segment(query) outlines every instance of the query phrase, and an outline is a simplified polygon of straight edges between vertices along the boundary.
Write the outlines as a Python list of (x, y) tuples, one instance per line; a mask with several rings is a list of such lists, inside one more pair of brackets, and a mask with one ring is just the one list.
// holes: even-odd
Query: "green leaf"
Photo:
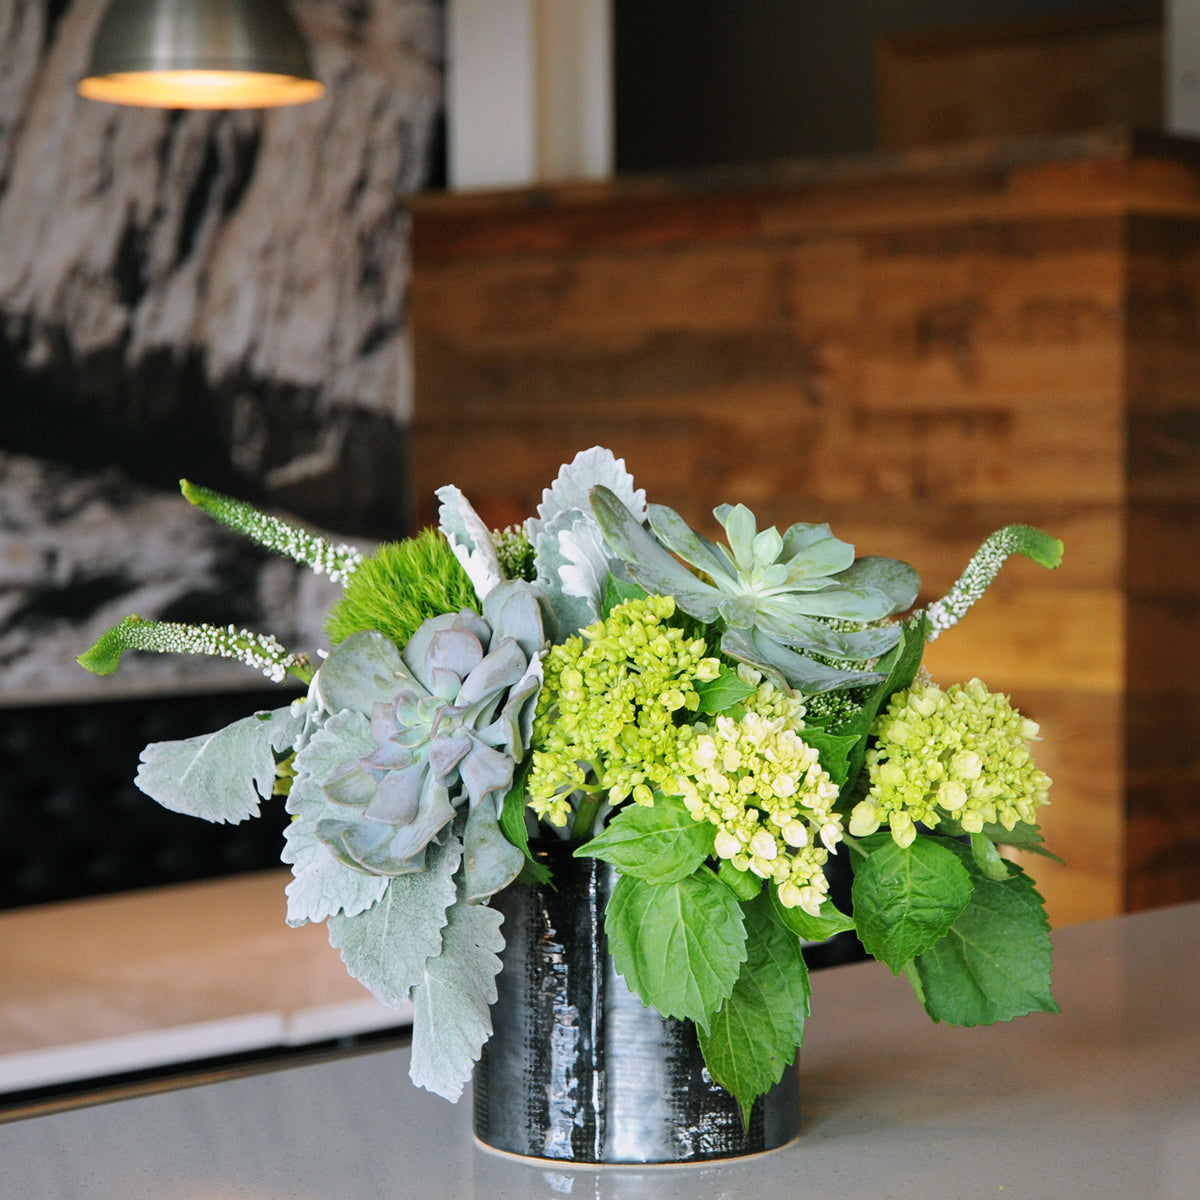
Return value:
[(778, 919), (794, 934), (805, 942), (821, 942), (841, 932), (855, 930), (856, 926), (853, 918), (842, 912), (828, 899), (822, 904), (819, 916), (815, 917), (800, 908), (787, 908), (779, 901), (777, 889), (771, 886), (769, 892)]
[(936, 1021), (968, 1026), (1006, 1021), (1033, 1011), (1058, 1012), (1050, 990), (1051, 950), (1049, 927), (1042, 901), (1028, 876), (1012, 863), (1006, 880), (992, 880), (975, 869), (969, 848), (950, 842), (948, 846), (975, 878), (971, 901), (943, 939), (915, 960), (927, 1012)]
[(904, 964), (942, 939), (971, 899), (973, 882), (947, 840), (920, 834), (908, 848), (901, 849), (887, 832), (859, 840), (859, 845), (867, 850), (867, 857), (856, 864), (852, 893), (853, 907), (859, 937), (868, 953), (887, 964), (896, 975)]
[(453, 1102), (457, 1101), (492, 1030), (489, 1008), (497, 996), (495, 979), (502, 966), (498, 956), (505, 944), (500, 929), (503, 915), (486, 905), (457, 903), (449, 911), (449, 920), (443, 932), (441, 953), (426, 959), (421, 978), (411, 993), (414, 1009), (410, 1077), (414, 1083)]
[(982, 833), (971, 833), (970, 843), (974, 864), (983, 875), (992, 880), (1002, 880), (1008, 877), (1008, 868), (992, 840)]
[(605, 927), (615, 967), (646, 1005), (656, 1008), (662, 1015), (694, 1020), (700, 1029), (708, 1029), (712, 1015), (731, 993), (746, 955), (746, 936), (741, 907), (732, 892), (706, 867), (671, 884), (654, 884), (622, 874), (607, 907)]
[(830, 776), (834, 784), (840, 788), (848, 779), (851, 757), (860, 739), (854, 734), (833, 734), (819, 727), (809, 727), (797, 730), (797, 736), (804, 742), (818, 752), (821, 765)]
[(739, 901), (745, 902), (752, 899), (763, 890), (763, 880), (749, 871), (740, 871), (728, 860), (721, 860), (718, 869), (718, 879), (730, 889)]
[(867, 698), (854, 719), (838, 727), (837, 733), (856, 737), (856, 744), (849, 754), (847, 774), (843, 788), (843, 797), (856, 786), (862, 770), (869, 733), (877, 713), (897, 690), (909, 687), (922, 661), (929, 624), (927, 618), (920, 614), (903, 623), (903, 641), (878, 664), (887, 676)]
[(722, 665), (716, 679), (704, 682), (697, 681), (694, 686), (699, 698), (699, 713), (711, 715), (724, 712), (755, 692), (756, 688), (739, 678), (736, 671), (726, 666)]
[(423, 978), (427, 960), (441, 951), (448, 912), (458, 893), (453, 877), (462, 855), (462, 845), (454, 838), (448, 838), (445, 845), (430, 844), (425, 870), (391, 878), (379, 902), (355, 916), (331, 916), (328, 922), (329, 942), (338, 949), (349, 973), (385, 1005), (397, 1008)]
[(607, 578), (601, 616), (605, 619), (610, 615), (613, 609), (626, 602), (633, 599), (641, 599), (647, 596), (646, 590), (636, 583), (623, 580), (610, 572)]
[(1010, 831), (998, 823), (986, 823), (982, 832), (996, 844), (1009, 846), (1019, 850), (1039, 855), (1065, 866), (1064, 860), (1044, 847), (1042, 834), (1037, 826), (1019, 821)]
[(695, 821), (679, 797), (657, 795), (653, 806), (629, 804), (623, 807), (600, 833), (575, 851), (575, 856), (597, 858), (611, 863), (623, 874), (659, 884), (673, 883), (693, 873), (712, 852), (716, 830), (712, 823)]
[(778, 919), (777, 912), (762, 894), (743, 907), (747, 937), (747, 957), (732, 992), (698, 1040), (712, 1078), (737, 1098), (747, 1123), (754, 1100), (778, 1082), (803, 1040), (805, 1020), (809, 1013), (811, 989), (799, 939)]
[(275, 778), (275, 762), (271, 741), (278, 728), (254, 714), (213, 733), (176, 741), (150, 743), (142, 753), (135, 783), (140, 789), (166, 809), (218, 823), (236, 823), (259, 815), (261, 799), (271, 797)]
[(526, 821), (527, 805), (525, 782), (531, 766), (531, 759), (527, 759), (518, 770), (511, 787), (505, 797), (500, 817), (500, 825), (509, 841), (521, 851), (526, 860), (519, 878), (521, 882), (549, 884), (552, 872), (545, 866), (534, 859), (528, 845), (528, 829)]

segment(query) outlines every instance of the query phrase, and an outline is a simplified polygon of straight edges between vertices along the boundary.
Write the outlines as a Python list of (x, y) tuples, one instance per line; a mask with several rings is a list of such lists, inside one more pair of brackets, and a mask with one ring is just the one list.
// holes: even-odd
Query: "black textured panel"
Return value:
[(249, 871), (278, 865), (287, 818), (279, 798), (263, 804), (263, 817), (234, 826), (218, 825), (164, 810), (134, 786), (140, 752), (147, 743), (206, 734), (255, 711), (281, 707), (291, 696), (286, 691), (274, 690), (200, 696), (0, 709), (0, 909)]

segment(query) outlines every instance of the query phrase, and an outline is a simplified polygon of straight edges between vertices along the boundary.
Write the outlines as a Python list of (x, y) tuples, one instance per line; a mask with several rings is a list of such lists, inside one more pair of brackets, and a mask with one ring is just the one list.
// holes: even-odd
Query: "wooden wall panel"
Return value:
[(878, 134), (880, 146), (893, 148), (950, 143), (974, 138), (1062, 132), (1115, 122), (1153, 129), (1162, 125), (1163, 59), (1163, 5), (1158, 2), (989, 23), (896, 35), (883, 39), (878, 50)]
[(413, 470), (420, 512), (433, 519), (432, 489), (456, 481), (495, 525), (524, 519), (563, 460), (597, 442), (624, 456), (642, 487), (711, 533), (713, 504), (742, 499), (767, 523), (826, 519), (862, 553), (894, 554), (917, 566), (929, 601), (947, 589), (985, 535), (1011, 520), (1039, 524), (1067, 541), (1067, 562), (1055, 574), (1015, 562), (969, 620), (930, 647), (930, 666), (944, 683), (976, 674), (1014, 696), (1045, 729), (1041, 757), (1056, 780), (1045, 828), (1066, 866), (1032, 862), (1055, 922), (1085, 919), (1200, 887), (1169, 854), (1149, 780), (1179, 794), (1199, 773), (1200, 755), (1185, 754), (1167, 774), (1146, 765), (1147, 713), (1167, 704), (1174, 727), (1191, 738), (1200, 703), (1180, 705), (1200, 671), (1192, 620), (1200, 593), (1193, 534), (1199, 529), (1200, 249), (1177, 258), (1200, 229), (1200, 173), (1194, 148), (1107, 136), (1045, 146), (1015, 145), (737, 178), (633, 181), (555, 190), (422, 200), (414, 214), (413, 320), (416, 385)]
[(1126, 561), (1127, 620), (1125, 713), (1130, 745), (1127, 804), (1129, 903), (1133, 908), (1184, 900), (1200, 893), (1200, 338), (1200, 222), (1138, 214), (1129, 222), (1127, 461), (1129, 550)]

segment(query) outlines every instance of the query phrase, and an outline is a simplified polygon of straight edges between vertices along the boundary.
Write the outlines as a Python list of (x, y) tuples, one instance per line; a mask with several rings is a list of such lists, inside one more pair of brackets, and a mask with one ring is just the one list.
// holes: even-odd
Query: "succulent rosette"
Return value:
[[(523, 856), (501, 833), (498, 824), (504, 797), (526, 752), (541, 675), (540, 654), (544, 640), (540, 606), (529, 583), (507, 580), (488, 594), (482, 615), (469, 610), (427, 618), (401, 652), (374, 630), (355, 633), (337, 646), (315, 679), (316, 696), (325, 712), (358, 714), (340, 727), (348, 757), (320, 784), (326, 807), (315, 815), (307, 807), (295, 811), (300, 820), (315, 820), (313, 835), (344, 865), (387, 877), (423, 870), (427, 845), (464, 810), (468, 898), (480, 900), (512, 882), (521, 869)], [(359, 754), (368, 733), (372, 750)]]
[[(1012, 554), (1057, 567), (1062, 543), (1032, 528), (1010, 525), (989, 537), (945, 598), (918, 610), (919, 576), (906, 562), (857, 553), (820, 522), (763, 528), (747, 506), (720, 504), (711, 515), (724, 543), (692, 529), (674, 509), (648, 502), (621, 460), (594, 446), (563, 467), (525, 523), (494, 531), (455, 485), (439, 489), (439, 527), (365, 554), (188, 483), (184, 495), (215, 518), (343, 585), (326, 627), (332, 647), (316, 665), (267, 634), (130, 617), (102, 635), (80, 662), (108, 674), (127, 650), (219, 654), (307, 686), (300, 698), (207, 735), (146, 747), (136, 783), (165, 807), (224, 823), (252, 818), (271, 795), (285, 796), (288, 923), (324, 922), (349, 971), (387, 1005), (413, 1004), (412, 1079), (456, 1100), (489, 1036), (504, 937), (492, 898), (503, 889), (546, 877), (529, 840), (554, 837), (613, 865), (618, 877), (604, 923), (615, 968), (648, 1007), (695, 1024), (710, 1075), (737, 1097), (745, 1110), (776, 1081), (801, 1044), (810, 999), (805, 946), (845, 930), (910, 984), (935, 1020), (970, 1026), (1053, 1008), (1047, 917), (1031, 879), (1001, 848), (1043, 854), (1037, 820), (1050, 786), (1029, 749), (1038, 727), (978, 680), (941, 690), (922, 672), (923, 647), (962, 618)], [(853, 868), (852, 904), (843, 912), (831, 899), (827, 870), (834, 855)]]

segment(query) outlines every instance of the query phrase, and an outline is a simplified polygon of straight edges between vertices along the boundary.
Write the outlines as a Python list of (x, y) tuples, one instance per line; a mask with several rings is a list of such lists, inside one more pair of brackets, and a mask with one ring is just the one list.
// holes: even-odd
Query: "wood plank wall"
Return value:
[(928, 663), (944, 684), (979, 674), (1045, 727), (1039, 758), (1055, 779), (1045, 833), (1067, 866), (1030, 862), (1058, 925), (1200, 893), (1200, 809), (1195, 801), (1200, 664), (1194, 641), (1200, 592), (1200, 477), (1196, 456), (1200, 427), (1200, 173), (1193, 147), (1114, 134), (698, 179), (628, 181), (534, 192), (425, 198), (414, 207), (412, 308), (416, 383), (412, 462), (418, 511), (433, 519), (432, 489), (456, 481), (495, 525), (524, 518), (563, 460), (597, 442), (624, 456), (641, 486), (710, 532), (716, 502), (745, 500), (765, 523), (826, 520), (861, 552), (902, 556), (922, 572), (926, 600), (942, 595), (985, 535), (1011, 520), (1038, 524), (1066, 540), (1067, 562), (1057, 573), (1014, 562), (967, 621), (931, 646)]

